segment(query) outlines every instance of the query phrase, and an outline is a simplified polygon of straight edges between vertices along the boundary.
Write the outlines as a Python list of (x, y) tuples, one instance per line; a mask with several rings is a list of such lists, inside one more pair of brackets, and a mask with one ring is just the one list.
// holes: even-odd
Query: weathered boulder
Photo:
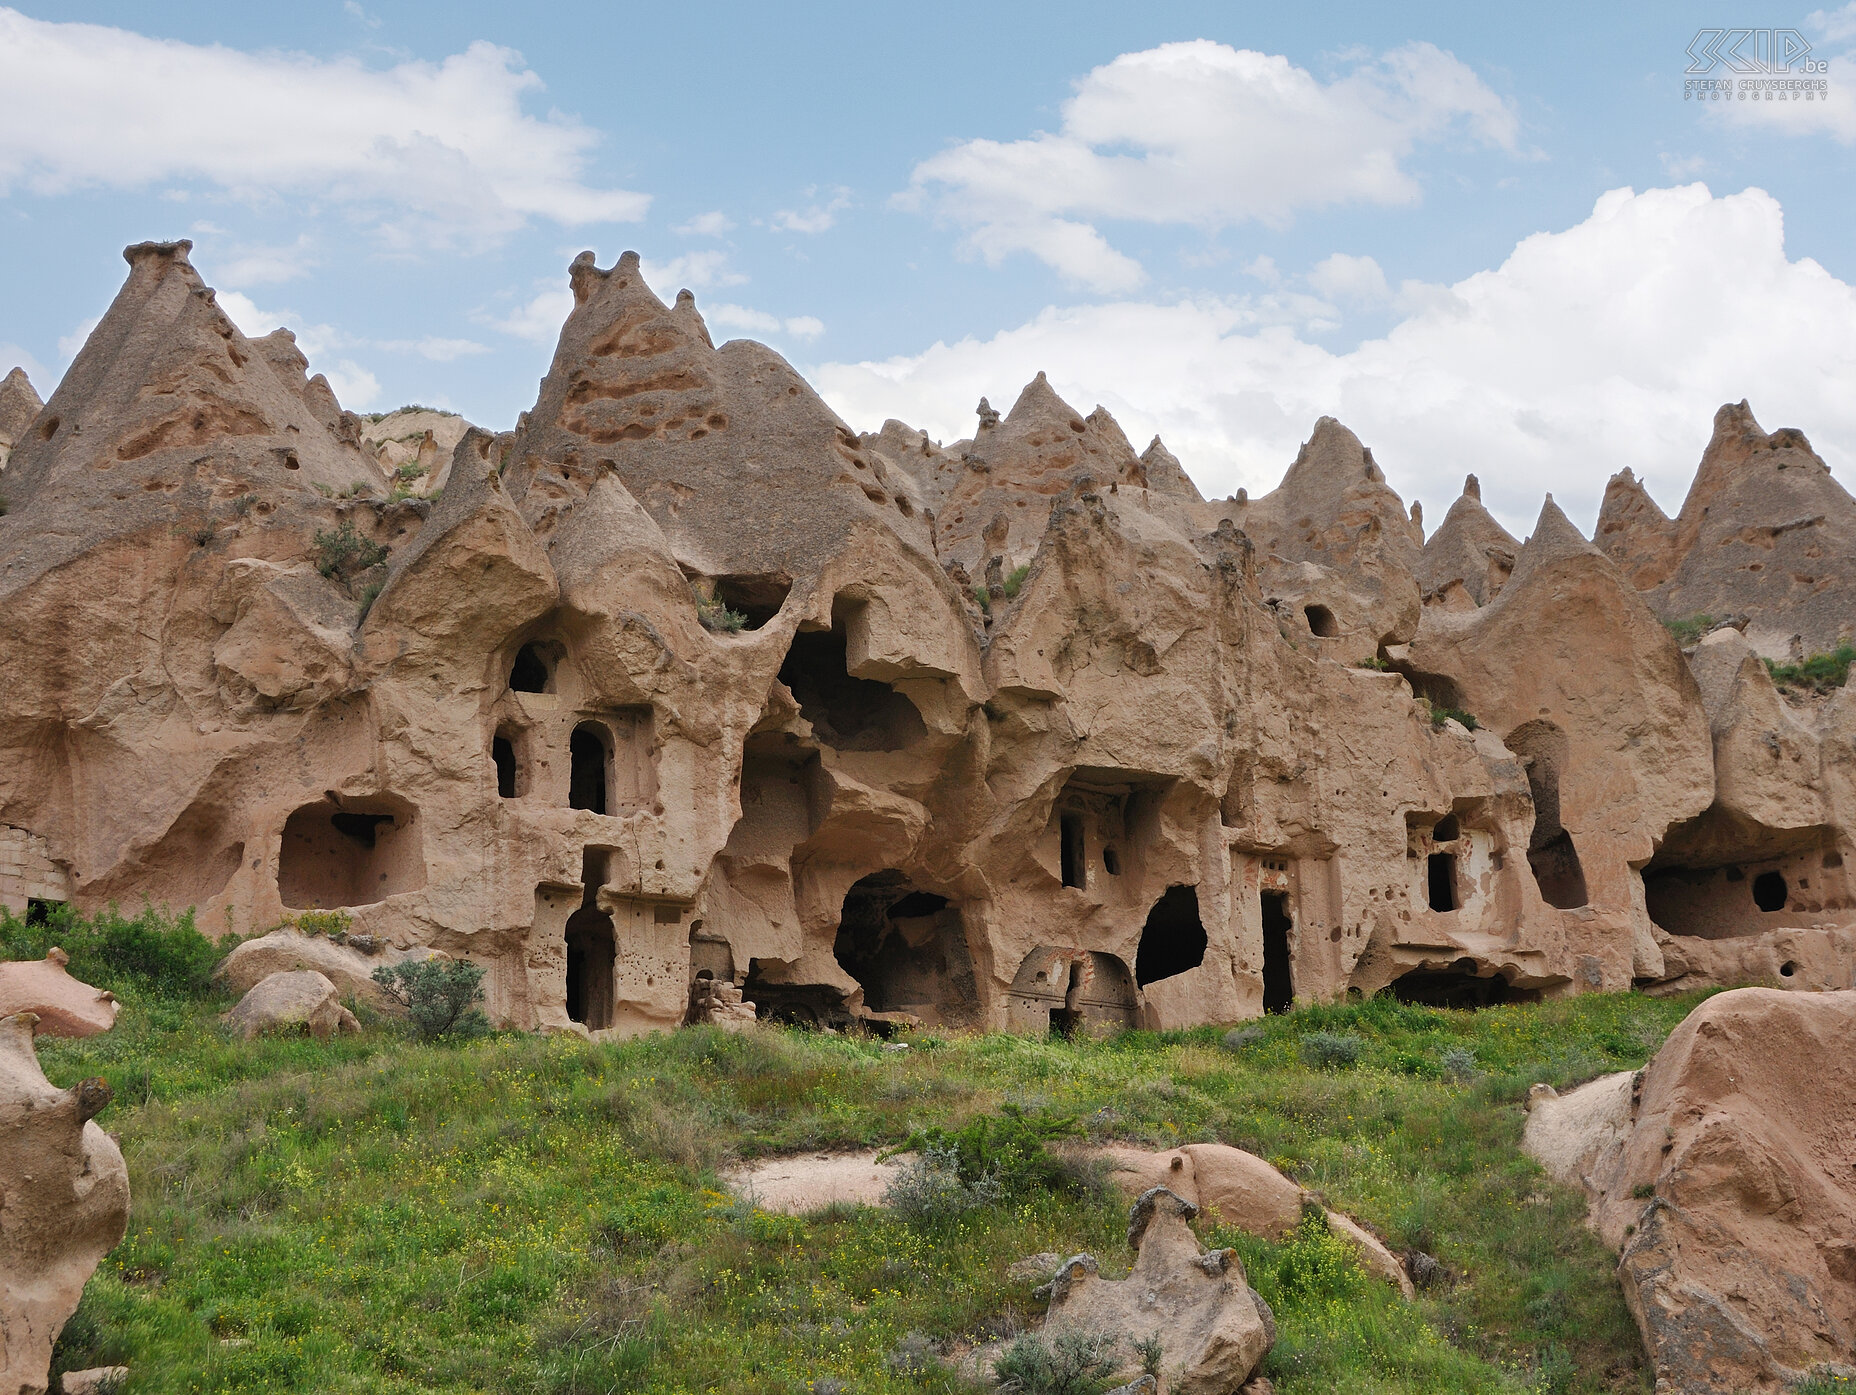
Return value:
[(34, 1048), (34, 1014), (25, 1012), (0, 1018), (0, 1278), (0, 1395), (44, 1395), (53, 1345), (99, 1261), (124, 1237), (129, 1209), (128, 1173), (116, 1142), (91, 1120), (110, 1100), (109, 1088), (101, 1080), (87, 1080), (68, 1090), (55, 1089), (41, 1071)]
[(243, 942), (215, 969), (215, 976), (235, 991), (245, 993), (270, 977), (290, 971), (314, 971), (332, 984), (338, 996), (352, 996), (382, 1010), (392, 1010), (396, 1004), (371, 980), (375, 968), (443, 956), (424, 946), (409, 951), (381, 948), (371, 955), (323, 937), (285, 929)]
[(1045, 1331), (1047, 1337), (1068, 1331), (1121, 1335), (1133, 1341), (1159, 1339), (1162, 1349), (1160, 1376), (1166, 1390), (1181, 1395), (1225, 1395), (1238, 1389), (1255, 1371), (1275, 1340), (1274, 1321), (1262, 1297), (1249, 1287), (1241, 1262), (1232, 1250), (1205, 1251), (1189, 1225), (1198, 1208), (1166, 1188), (1159, 1186), (1141, 1194), (1130, 1213), (1129, 1243), (1138, 1253), (1131, 1273), (1123, 1280), (1102, 1279), (1095, 1258), (1083, 1253), (1066, 1262), (1053, 1281)]
[[(1189, 1144), (1173, 1150), (1152, 1153), (1126, 1147), (1104, 1150), (1114, 1167), (1114, 1180), (1126, 1191), (1138, 1195), (1161, 1186), (1203, 1210), (1208, 1216), (1270, 1241), (1282, 1241), (1296, 1228), (1306, 1207), (1322, 1205), (1317, 1197), (1258, 1156), (1226, 1144)], [(1403, 1266), (1382, 1241), (1349, 1217), (1323, 1207), (1331, 1229), (1354, 1246), (1366, 1271), (1396, 1287), (1407, 1298), (1413, 1296), (1413, 1285)]]
[(27, 1012), (36, 1015), (35, 1033), (42, 1035), (85, 1038), (111, 1029), (120, 1009), (113, 993), (93, 988), (70, 976), (65, 968), (70, 960), (61, 948), (52, 947), (43, 961), (0, 961), (0, 1019)]
[(237, 1004), (223, 1018), (249, 1039), (267, 1031), (292, 1029), (305, 1030), (319, 1039), (341, 1032), (359, 1032), (359, 1022), (341, 1002), (337, 988), (325, 975), (312, 970), (273, 972), (248, 990)]
[(1822, 1366), (1856, 1373), (1856, 1178), (1851, 1169), (1851, 1139), (1856, 1137), (1856, 992), (1801, 994), (1757, 988), (1726, 992), (1696, 1007), (1642, 1072), (1606, 1078), (1562, 1097), (1537, 1102), (1527, 1144), (1556, 1175), (1585, 1184), (1600, 1237), (1620, 1252), (1619, 1277), (1656, 1368), (1659, 1389), (1701, 1395), (1778, 1391)]
[(116, 1390), (128, 1379), (129, 1367), (119, 1365), (93, 1368), (80, 1371), (68, 1371), (61, 1376), (61, 1395), (107, 1395)]

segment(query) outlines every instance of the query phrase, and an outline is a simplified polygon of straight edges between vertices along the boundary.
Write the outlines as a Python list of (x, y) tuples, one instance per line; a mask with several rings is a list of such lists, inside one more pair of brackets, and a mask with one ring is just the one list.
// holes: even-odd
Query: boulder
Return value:
[(245, 1039), (277, 1029), (304, 1029), (320, 1040), (339, 1032), (359, 1032), (359, 1021), (341, 1004), (336, 986), (322, 973), (306, 970), (271, 973), (245, 993), (238, 1004), (224, 1015), (224, 1020), (238, 1029)]
[(1823, 1367), (1856, 1375), (1856, 1182), (1849, 1141), (1856, 1136), (1856, 992), (1806, 994), (1751, 987), (1722, 994), (1697, 1006), (1643, 1071), (1604, 1079), (1566, 1095), (1535, 1102), (1526, 1145), (1555, 1175), (1584, 1184), (1599, 1235), (1620, 1252), (1619, 1275), (1663, 1389), (1701, 1395), (1779, 1391)]
[(116, 1390), (127, 1380), (129, 1368), (124, 1365), (92, 1368), (81, 1371), (66, 1372), (61, 1378), (62, 1395), (107, 1395)]
[[(1123, 1280), (1104, 1279), (1094, 1258), (1084, 1253), (1066, 1262), (1053, 1281), (1044, 1333), (1050, 1337), (1068, 1331), (1121, 1334), (1131, 1342), (1157, 1338), (1162, 1346), (1160, 1372), (1163, 1388), (1173, 1395), (1224, 1395), (1239, 1388), (1254, 1373), (1274, 1342), (1274, 1320), (1262, 1298), (1249, 1286), (1241, 1262), (1231, 1249), (1206, 1252), (1189, 1226), (1198, 1208), (1165, 1187), (1145, 1191), (1131, 1209), (1128, 1240), (1138, 1253), (1131, 1273)], [(1132, 1379), (1135, 1371), (1124, 1368), (1123, 1379)]]
[(115, 1141), (91, 1120), (110, 1100), (109, 1088), (100, 1080), (87, 1080), (68, 1090), (55, 1089), (42, 1073), (34, 1049), (35, 1015), (27, 1011), (0, 1018), (0, 1179), (4, 1179), (4, 1204), (0, 1204), (0, 1394), (44, 1395), (53, 1345), (99, 1262), (124, 1236), (130, 1207), (126, 1164)]
[(111, 1029), (120, 1007), (113, 994), (85, 984), (67, 974), (68, 956), (59, 947), (52, 947), (43, 961), (16, 961), (0, 963), (0, 1018), (31, 1012), (38, 1019), (34, 1030), (41, 1035), (69, 1037), (89, 1037)]
[[(1115, 1180), (1129, 1193), (1141, 1194), (1153, 1187), (1164, 1187), (1202, 1209), (1208, 1217), (1268, 1240), (1281, 1241), (1295, 1229), (1306, 1206), (1321, 1205), (1319, 1198), (1257, 1156), (1226, 1144), (1192, 1144), (1155, 1154), (1125, 1147), (1104, 1150), (1115, 1169)], [(1354, 1246), (1366, 1271), (1398, 1288), (1406, 1298), (1415, 1292), (1404, 1268), (1383, 1242), (1349, 1217), (1323, 1207), (1331, 1229)]]
[(215, 969), (215, 976), (242, 994), (273, 975), (296, 970), (314, 971), (333, 984), (338, 995), (354, 997), (384, 1011), (397, 1010), (397, 1005), (371, 980), (375, 968), (415, 960), (446, 956), (423, 946), (406, 952), (387, 948), (372, 955), (325, 938), (284, 929), (242, 943)]

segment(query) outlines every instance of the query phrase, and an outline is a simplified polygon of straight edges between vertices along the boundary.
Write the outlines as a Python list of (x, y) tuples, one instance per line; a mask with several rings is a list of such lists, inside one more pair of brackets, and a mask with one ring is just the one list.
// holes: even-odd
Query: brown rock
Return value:
[(6, 1178), (4, 1206), (0, 1206), (0, 1390), (12, 1395), (44, 1395), (54, 1340), (79, 1303), (84, 1285), (101, 1260), (125, 1235), (129, 1206), (128, 1175), (117, 1144), (90, 1119), (109, 1099), (107, 1087), (93, 1081), (63, 1092), (49, 1085), (35, 1057), (33, 1013), (0, 1017), (0, 1178)]
[(0, 469), (4, 468), (14, 445), (22, 439), (43, 405), (23, 369), (14, 366), (0, 383)]
[(240, 943), (215, 970), (214, 975), (234, 991), (245, 994), (270, 978), (294, 971), (308, 971), (330, 983), (337, 997), (353, 997), (378, 1009), (391, 1010), (394, 1003), (371, 978), (377, 968), (434, 957), (435, 951), (422, 947), (407, 952), (386, 948), (372, 955), (317, 935), (313, 936), (286, 929)]
[(65, 967), (70, 960), (62, 949), (52, 947), (43, 961), (0, 962), (0, 1019), (27, 1012), (36, 1016), (35, 1032), (41, 1036), (88, 1037), (111, 1029), (120, 1008), (112, 992), (98, 990), (70, 976)]
[(340, 1032), (359, 1032), (359, 1021), (341, 1003), (335, 985), (321, 973), (306, 970), (271, 973), (249, 989), (235, 1006), (223, 1016), (246, 1040), (272, 1030), (305, 1031), (320, 1040)]

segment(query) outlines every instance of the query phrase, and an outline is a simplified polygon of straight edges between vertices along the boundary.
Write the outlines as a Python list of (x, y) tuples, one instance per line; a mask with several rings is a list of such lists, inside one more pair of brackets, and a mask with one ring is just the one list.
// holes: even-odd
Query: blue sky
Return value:
[[(188, 236), (199, 268), (248, 331), (287, 323), (355, 409), (432, 402), (501, 428), (532, 402), (565, 306), (565, 265), (587, 246), (606, 264), (635, 246), (662, 295), (689, 284), (718, 339), (745, 334), (774, 344), (860, 429), (897, 414), (943, 438), (967, 432), (981, 391), (1002, 408), (1040, 367), (1077, 406), (1109, 405), (1140, 447), (1158, 430), (1209, 494), (1270, 488), (1320, 414), (1337, 415), (1363, 435), (1397, 487), (1438, 521), (1468, 469), (1509, 526), (1524, 532), (1547, 489), (1588, 529), (1606, 476), (1628, 464), (1675, 510), (1720, 401), (1749, 396), (1767, 427), (1801, 426), (1846, 482), (1856, 436), (1856, 9), (1585, 7), (1219, 5), (651, 6), (303, 3), (292, 7), (181, 3), (156, 8), (94, 2), (0, 9), (0, 243), (12, 275), (0, 308), (0, 359), (19, 359), (46, 393), (120, 283), (126, 242)], [(1828, 65), (1826, 101), (1714, 105), (1684, 100), (1685, 53), (1702, 24), (1796, 29)]]

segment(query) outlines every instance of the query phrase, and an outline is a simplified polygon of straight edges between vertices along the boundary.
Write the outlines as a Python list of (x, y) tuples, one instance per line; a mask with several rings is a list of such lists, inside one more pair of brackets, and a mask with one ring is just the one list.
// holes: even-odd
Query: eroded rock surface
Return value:
[(1094, 1258), (1083, 1254), (1068, 1260), (1054, 1277), (1044, 1332), (1046, 1339), (1066, 1331), (1124, 1336), (1125, 1377), (1139, 1370), (1128, 1344), (1157, 1338), (1162, 1348), (1160, 1375), (1163, 1389), (1183, 1395), (1226, 1395), (1245, 1384), (1275, 1341), (1274, 1320), (1261, 1296), (1250, 1288), (1241, 1262), (1233, 1250), (1205, 1251), (1189, 1225), (1198, 1208), (1163, 1187), (1147, 1191), (1133, 1204), (1128, 1241), (1138, 1254), (1126, 1279), (1104, 1279)]
[(1534, 1106), (1526, 1144), (1556, 1176), (1585, 1185), (1598, 1233), (1620, 1253), (1619, 1276), (1658, 1373), (1658, 1389), (1705, 1395), (1787, 1389), (1811, 1371), (1829, 1368), (1856, 1376), (1856, 1177), (1850, 1165), (1856, 1132), (1856, 993), (1799, 994), (1755, 988), (1720, 994), (1695, 1009), (1642, 1072), (1610, 1077)]
[[(347, 910), (368, 964), (266, 935), (235, 956), (237, 987), (298, 966), (364, 996), (374, 963), (433, 950), (484, 964), (488, 1014), (503, 1026), (613, 1034), (761, 1017), (1062, 1032), (1226, 1021), (1357, 990), (1458, 1005), (1763, 976), (1796, 988), (1848, 986), (1856, 969), (1856, 904), (1844, 870), (1856, 800), (1856, 698), (1779, 694), (1737, 635), (1683, 652), (1654, 613), (1648, 542), (1593, 547), (1551, 503), (1519, 544), (1465, 490), (1429, 542), (1363, 441), (1325, 417), (1270, 494), (1205, 500), (1160, 441), (1137, 454), (1109, 413), (1069, 405), (1042, 376), (945, 447), (900, 421), (858, 434), (764, 345), (714, 342), (691, 295), (661, 301), (630, 254), (604, 269), (587, 253), (568, 268), (575, 303), (533, 409), (503, 435), (412, 412), (368, 422), (343, 411), (286, 331), (243, 337), (176, 243), (131, 247), (128, 282), (12, 455), (0, 535), (0, 902), (99, 905), (146, 896), (250, 936), (311, 910)], [(1797, 440), (1760, 436), (1731, 412), (1711, 457), (1707, 533), (1764, 470), (1831, 508), (1837, 487)], [(1740, 606), (1811, 627), (1817, 580)]]
[(66, 970), (69, 959), (62, 949), (53, 947), (42, 961), (0, 961), (0, 1019), (27, 1012), (35, 1016), (35, 1034), (66, 1037), (88, 1037), (111, 1029), (120, 1009), (113, 993), (97, 989), (72, 977)]
[(0, 1017), (0, 1391), (7, 1395), (44, 1395), (53, 1345), (100, 1260), (123, 1238), (128, 1220), (129, 1192), (126, 1167), (116, 1143), (91, 1120), (110, 1099), (108, 1087), (95, 1079), (61, 1091), (45, 1080), (33, 1046), (35, 1015), (22, 1012)]
[(321, 973), (307, 970), (275, 972), (256, 983), (223, 1018), (246, 1039), (271, 1031), (305, 1031), (321, 1040), (340, 1032), (358, 1032), (361, 1026), (353, 1014), (342, 1004), (335, 985)]

